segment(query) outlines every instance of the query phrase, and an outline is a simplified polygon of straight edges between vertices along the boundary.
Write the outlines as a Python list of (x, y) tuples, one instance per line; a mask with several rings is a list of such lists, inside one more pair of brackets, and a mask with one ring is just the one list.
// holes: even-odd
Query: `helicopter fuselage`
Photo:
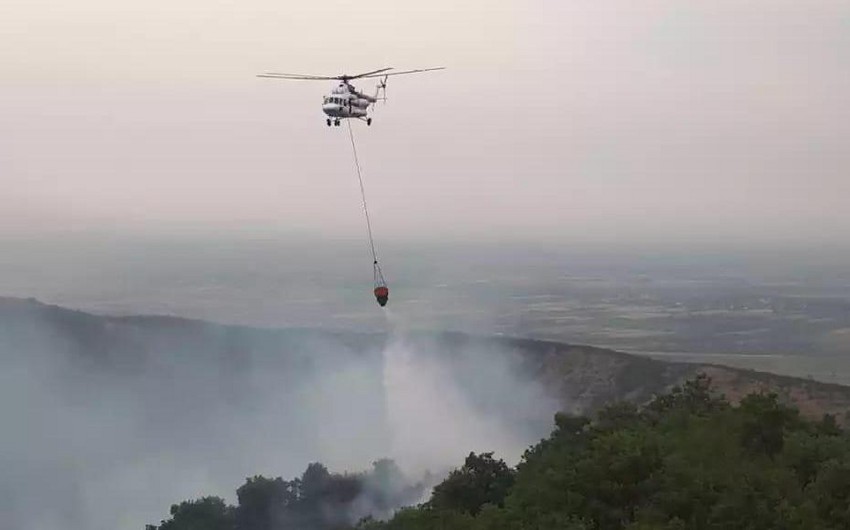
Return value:
[(370, 96), (359, 92), (351, 85), (347, 83), (340, 83), (338, 86), (334, 87), (331, 93), (323, 98), (322, 110), (326, 116), (335, 120), (350, 118), (363, 119), (367, 117), (369, 106), (377, 101), (377, 97)]

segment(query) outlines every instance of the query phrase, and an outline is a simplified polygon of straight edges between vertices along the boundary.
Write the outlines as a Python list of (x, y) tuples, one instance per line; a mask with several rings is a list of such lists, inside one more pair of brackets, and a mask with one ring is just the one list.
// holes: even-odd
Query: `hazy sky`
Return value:
[(373, 127), (355, 124), (376, 231), (383, 238), (452, 237), (675, 238), (850, 238), (850, 14), (847, 1), (719, 0), (696, 2), (648, 0), (403, 1), (169, 0), (5, 0), (0, 25), (0, 220), (4, 231), (115, 228), (119, 230), (280, 229), (329, 237), (361, 235), (364, 228), (346, 128), (326, 128), (319, 105), (329, 83), (278, 81), (253, 77), (264, 70), (329, 74), (385, 67), (412, 68), (446, 65), (448, 71), (391, 79), (387, 106), (378, 106)]

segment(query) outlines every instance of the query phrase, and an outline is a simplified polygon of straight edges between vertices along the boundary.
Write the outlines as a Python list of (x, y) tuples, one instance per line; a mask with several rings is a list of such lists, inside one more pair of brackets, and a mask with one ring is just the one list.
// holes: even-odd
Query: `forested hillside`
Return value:
[[(709, 379), (701, 376), (654, 399), (642, 408), (623, 402), (608, 405), (592, 418), (557, 414), (553, 434), (528, 449), (515, 469), (488, 453), (469, 454), (461, 466), (433, 488), (429, 501), (402, 510), (384, 522), (368, 516), (355, 525), (342, 522), (340, 515), (351, 513), (338, 499), (339, 483), (334, 488), (332, 475), (325, 475), (324, 487), (307, 491), (299, 480), (295, 489), (265, 489), (265, 496), (247, 498), (246, 494), (268, 479), (251, 478), (237, 493), (238, 505), (231, 508), (219, 499), (209, 499), (172, 506), (172, 517), (163, 523), (160, 530), (191, 530), (199, 528), (262, 530), (357, 528), (361, 530), (474, 529), (603, 529), (658, 530), (726, 528), (731, 529), (838, 529), (850, 527), (850, 438), (838, 427), (832, 415), (815, 422), (802, 418), (796, 410), (780, 403), (775, 394), (749, 394), (735, 406), (711, 392)], [(323, 515), (307, 524), (292, 524), (278, 514), (296, 513), (307, 504)]]

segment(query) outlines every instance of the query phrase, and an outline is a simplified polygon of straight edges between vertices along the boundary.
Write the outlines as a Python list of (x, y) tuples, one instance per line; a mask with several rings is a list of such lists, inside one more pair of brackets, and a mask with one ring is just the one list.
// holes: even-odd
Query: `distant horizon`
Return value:
[[(780, 233), (770, 239), (738, 236), (684, 234), (666, 237), (647, 234), (643, 237), (609, 234), (579, 236), (571, 234), (540, 236), (514, 235), (497, 232), (475, 236), (455, 233), (413, 234), (409, 235), (383, 234), (376, 230), (376, 242), (379, 252), (383, 247), (398, 248), (405, 247), (475, 249), (509, 248), (560, 251), (574, 250), (581, 253), (616, 254), (642, 254), (656, 252), (678, 255), (714, 253), (747, 256), (766, 253), (805, 253), (807, 260), (850, 258), (850, 237), (787, 237)], [(214, 228), (202, 226), (161, 224), (156, 226), (118, 227), (111, 226), (59, 227), (50, 229), (18, 230), (0, 227), (0, 243), (31, 243), (41, 245), (58, 244), (62, 246), (73, 242), (101, 244), (113, 243), (120, 246), (175, 242), (194, 244), (266, 244), (277, 242), (288, 245), (307, 245), (317, 253), (332, 253), (336, 247), (354, 248), (368, 246), (365, 231), (353, 234), (351, 230), (338, 232), (255, 225)]]

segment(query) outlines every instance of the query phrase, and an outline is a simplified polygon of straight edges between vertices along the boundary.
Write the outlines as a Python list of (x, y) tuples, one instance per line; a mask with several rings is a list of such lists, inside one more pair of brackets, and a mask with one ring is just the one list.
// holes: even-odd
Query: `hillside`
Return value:
[(707, 377), (697, 377), (640, 407), (624, 402), (609, 404), (592, 417), (557, 414), (553, 433), (525, 451), (515, 468), (489, 453), (471, 453), (440, 482), (429, 488), (428, 500), (412, 506), (399, 497), (401, 509), (354, 512), (364, 499), (386, 500), (404, 479), (391, 462), (383, 461), (372, 472), (355, 476), (332, 474), (319, 464), (311, 464), (301, 477), (291, 481), (254, 476), (237, 490), (238, 503), (229, 505), (219, 497), (205, 497), (174, 504), (158, 530), (192, 530), (203, 527), (224, 530), (438, 530), (558, 528), (571, 530), (796, 529), (845, 529), (850, 521), (847, 484), (850, 438), (828, 415), (818, 422), (802, 419), (796, 410), (778, 403), (775, 394), (749, 394), (736, 405), (710, 394)]
[[(558, 528), (573, 530), (794, 529), (845, 529), (849, 524), (847, 479), (850, 438), (828, 415), (818, 422), (801, 419), (796, 410), (778, 403), (775, 394), (749, 394), (736, 405), (711, 395), (705, 378), (700, 377), (657, 397), (640, 408), (625, 402), (606, 406), (592, 418), (558, 414), (554, 433), (525, 452), (521, 462), (513, 469), (489, 455), (469, 453), (462, 465), (434, 487), (428, 502), (400, 510), (386, 522), (368, 518), (356, 526), (362, 530), (499, 529)], [(244, 525), (252, 505), (242, 503), (215, 517), (225, 528), (282, 530), (291, 526)], [(188, 509), (169, 522), (168, 530), (189, 530), (197, 516)]]
[(775, 392), (782, 402), (798, 408), (803, 416), (816, 419), (828, 414), (835, 415), (840, 423), (846, 423), (850, 412), (850, 387), (751, 370), (746, 370), (714, 364), (670, 362), (598, 348), (540, 341), (510, 340), (518, 354), (525, 356), (533, 365), (538, 378), (559, 395), (565, 411), (576, 413), (594, 412), (612, 401), (626, 400), (640, 404), (649, 401), (652, 397), (703, 373), (711, 379), (713, 391), (726, 397), (730, 402), (735, 403), (748, 394), (762, 392)]

